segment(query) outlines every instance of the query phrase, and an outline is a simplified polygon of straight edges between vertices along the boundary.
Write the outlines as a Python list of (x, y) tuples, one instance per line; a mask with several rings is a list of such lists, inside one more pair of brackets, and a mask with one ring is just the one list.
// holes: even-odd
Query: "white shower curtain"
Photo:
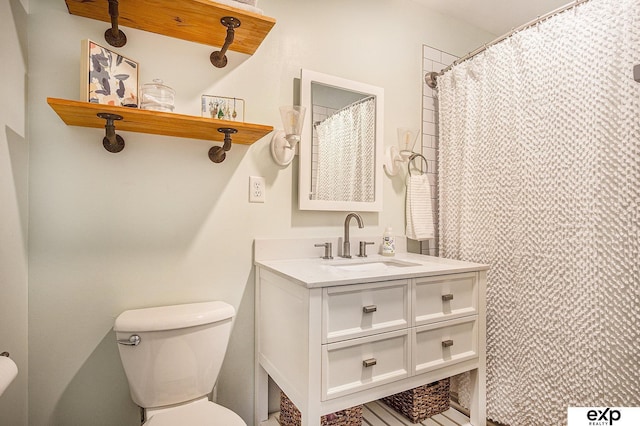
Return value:
[(640, 406), (640, 84), (633, 80), (633, 66), (640, 63), (640, 0), (592, 0), (507, 39), (438, 78), (440, 130), (439, 163), (440, 225), (440, 256), (490, 263), (487, 296), (488, 311), (487, 352), (487, 417), (512, 426), (566, 425), (567, 406)]
[(356, 102), (342, 109), (315, 126), (318, 136), (318, 157), (317, 176), (313, 198), (320, 200), (369, 202), (374, 201), (375, 143), (375, 97), (371, 97)]

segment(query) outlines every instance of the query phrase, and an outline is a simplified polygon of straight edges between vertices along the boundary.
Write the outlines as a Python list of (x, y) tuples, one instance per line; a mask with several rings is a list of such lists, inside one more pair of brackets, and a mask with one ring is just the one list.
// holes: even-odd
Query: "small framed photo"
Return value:
[(208, 95), (202, 95), (202, 108), (201, 106), (202, 117), (224, 120), (244, 122), (245, 112), (245, 102), (243, 99), (220, 96)]
[(82, 41), (81, 68), (81, 100), (92, 103), (131, 107), (138, 108), (138, 81), (139, 67), (138, 63), (96, 43), (88, 39)]

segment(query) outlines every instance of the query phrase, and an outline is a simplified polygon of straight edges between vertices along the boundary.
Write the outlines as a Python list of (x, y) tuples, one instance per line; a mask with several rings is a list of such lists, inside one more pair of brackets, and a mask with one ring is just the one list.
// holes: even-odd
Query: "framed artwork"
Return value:
[(92, 103), (131, 107), (138, 108), (138, 77), (139, 67), (138, 63), (96, 43), (88, 39), (82, 41), (81, 68), (81, 100)]
[(243, 122), (245, 113), (245, 103), (244, 99), (210, 95), (202, 95), (201, 100), (202, 107), (201, 109), (202, 117), (233, 121), (238, 121)]

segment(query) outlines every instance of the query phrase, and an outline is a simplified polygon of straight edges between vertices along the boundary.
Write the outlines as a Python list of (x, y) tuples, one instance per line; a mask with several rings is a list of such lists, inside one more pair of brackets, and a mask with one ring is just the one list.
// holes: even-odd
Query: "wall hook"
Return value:
[(111, 23), (112, 27), (106, 30), (104, 36), (106, 41), (112, 46), (117, 47), (121, 47), (125, 45), (127, 41), (127, 37), (123, 31), (119, 30), (118, 25), (118, 19), (119, 15), (118, 4), (119, 6), (118, 0), (109, 0), (109, 14), (111, 18)]
[(215, 146), (210, 149), (208, 155), (210, 160), (215, 163), (221, 163), (226, 157), (226, 151), (230, 151), (232, 142), (231, 134), (234, 134), (238, 132), (238, 130), (234, 128), (218, 128), (218, 132), (225, 134), (223, 147)]
[(125, 145), (124, 139), (119, 135), (115, 134), (115, 127), (114, 120), (122, 120), (123, 118), (121, 115), (108, 113), (98, 113), (97, 116), (106, 120), (105, 128), (106, 132), (106, 135), (103, 139), (103, 147), (108, 151), (112, 153), (117, 153), (123, 150)]
[(210, 56), (210, 60), (213, 65), (218, 68), (224, 68), (227, 64), (227, 60), (226, 53), (229, 47), (234, 40), (234, 29), (241, 25), (241, 21), (236, 18), (227, 16), (222, 18), (220, 22), (227, 27), (227, 34), (223, 45), (221, 51), (213, 52)]

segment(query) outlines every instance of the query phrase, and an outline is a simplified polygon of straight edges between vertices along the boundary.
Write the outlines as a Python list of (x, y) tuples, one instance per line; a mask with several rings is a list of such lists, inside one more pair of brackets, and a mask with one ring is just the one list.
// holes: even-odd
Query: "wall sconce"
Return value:
[(303, 106), (281, 106), (280, 110), (282, 121), (284, 126), (284, 130), (279, 130), (275, 131), (271, 141), (271, 153), (274, 160), (278, 165), (285, 166), (289, 165), (292, 161), (295, 155), (295, 149), (296, 145), (301, 139), (301, 134), (306, 108)]
[(413, 151), (420, 130), (401, 127), (397, 129), (398, 141), (398, 147), (394, 146), (391, 146), (387, 148), (383, 167), (388, 175), (393, 176), (397, 175), (402, 165), (406, 164), (414, 152)]

